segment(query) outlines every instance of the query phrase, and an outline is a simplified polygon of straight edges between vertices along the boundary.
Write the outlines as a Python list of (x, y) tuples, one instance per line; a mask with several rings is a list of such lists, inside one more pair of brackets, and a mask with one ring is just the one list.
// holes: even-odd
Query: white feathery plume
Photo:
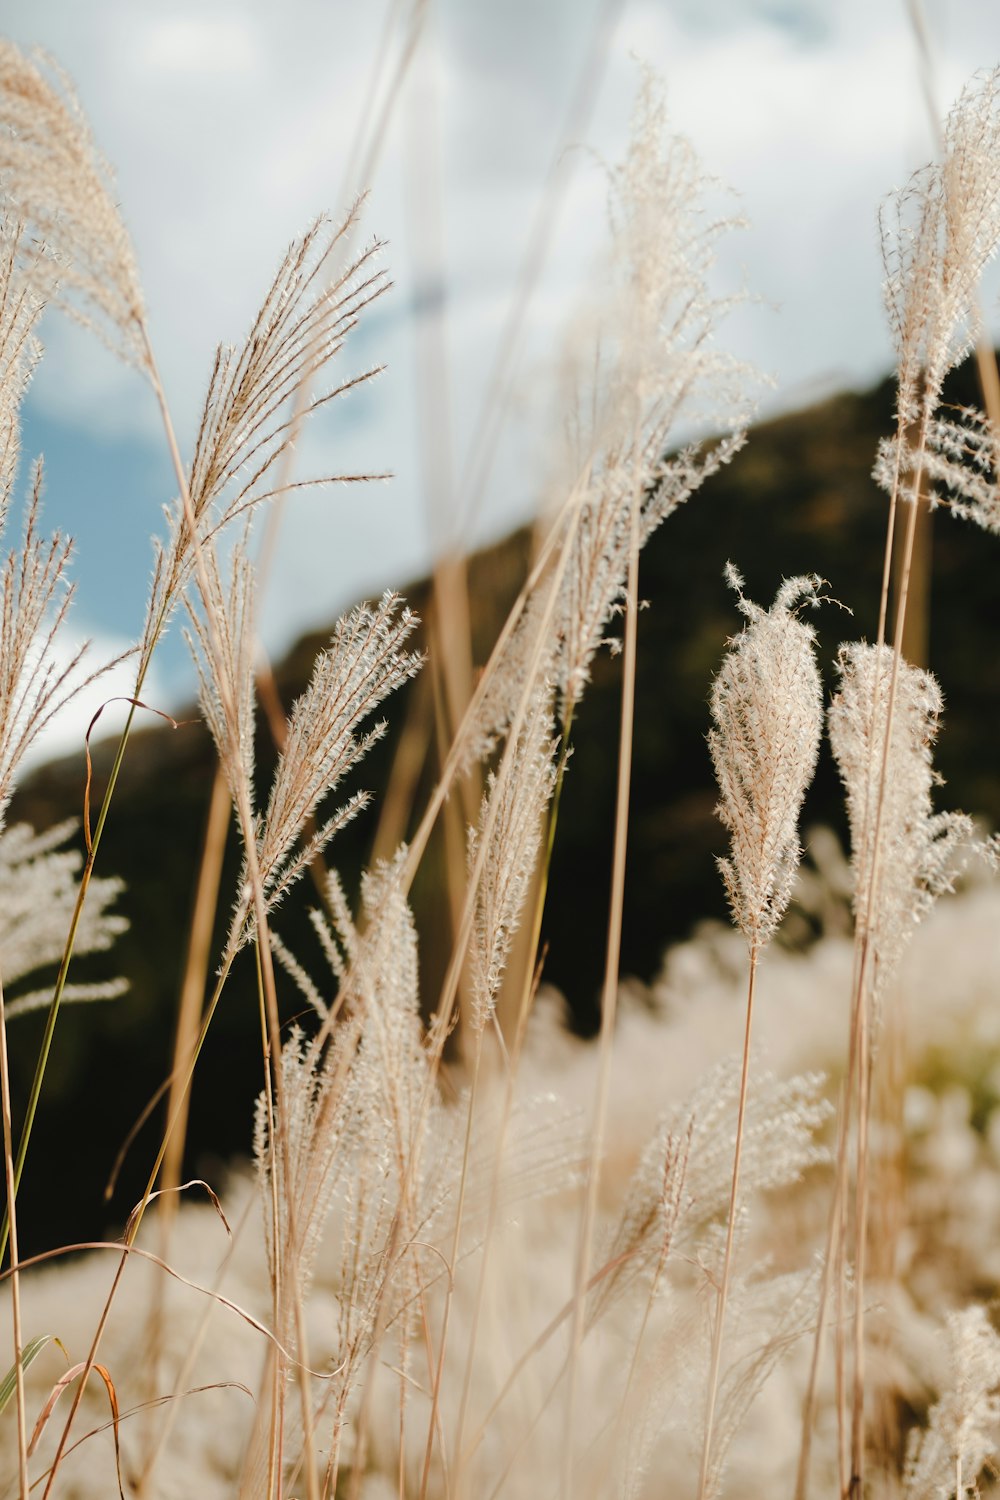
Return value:
[(190, 600), (187, 607), (193, 630), (188, 639), (199, 679), (199, 699), (205, 720), (213, 737), (234, 806), (240, 806), (244, 794), (252, 805), (254, 782), (255, 647), (254, 626), (254, 577), (244, 538), (231, 555), (229, 585), (224, 584), (214, 549), (209, 548), (203, 553), (204, 577), (199, 593), (199, 609)]
[[(96, 673), (73, 685), (73, 679), (87, 646), (79, 648), (68, 663), (57, 661), (56, 644), (74, 592), (65, 579), (72, 542), (57, 532), (48, 540), (38, 535), (43, 473), (40, 459), (32, 469), (22, 545), (8, 554), (0, 576), (0, 825), (19, 764), (32, 742), (56, 713), (93, 680)], [(0, 531), (6, 520), (14, 486), (20, 450), (19, 432), (20, 406), (42, 351), (33, 331), (42, 305), (19, 267), (24, 228), (4, 215), (0, 219)]]
[[(206, 548), (222, 529), (281, 492), (323, 484), (388, 477), (374, 474), (346, 474), (307, 479), (275, 487), (268, 477), (295, 438), (299, 425), (315, 411), (379, 373), (376, 367), (346, 378), (330, 389), (310, 390), (323, 368), (339, 353), (365, 307), (389, 287), (388, 278), (373, 264), (382, 246), (376, 241), (346, 266), (339, 263), (360, 208), (358, 204), (340, 225), (333, 229), (322, 216), (289, 246), (242, 346), (218, 346), (207, 391), (187, 483), (197, 537), (185, 517), (168, 510), (169, 541), (157, 554), (140, 656), (144, 666), (164, 624), (194, 570), (195, 547)], [(302, 411), (294, 414), (290, 405), (305, 386), (309, 391)]]
[[(486, 748), (506, 726), (536, 644), (541, 617), (550, 617), (535, 676), (554, 679), (563, 724), (581, 697), (608, 624), (624, 605), (635, 510), (639, 545), (742, 446), (752, 406), (746, 392), (751, 369), (718, 349), (713, 341), (718, 324), (739, 298), (721, 298), (710, 290), (717, 240), (741, 221), (705, 218), (704, 199), (715, 184), (706, 176), (689, 142), (668, 132), (662, 84), (646, 69), (638, 91), (628, 150), (622, 163), (609, 171), (610, 262), (605, 278), (607, 289), (594, 339), (588, 334), (578, 366), (567, 470), (576, 477), (548, 543), (558, 561), (543, 573), (493, 673), (476, 725), (476, 745)], [(666, 456), (679, 422), (688, 430), (716, 435), (711, 447), (695, 440), (671, 457)]]
[(902, 189), (889, 196), (880, 213), (882, 254), (885, 268), (884, 299), (899, 366), (899, 408), (905, 423), (936, 408), (945, 376), (972, 347), (978, 328), (976, 291), (985, 266), (996, 253), (1000, 237), (1000, 77), (999, 69), (975, 78), (962, 93), (948, 117), (944, 130), (942, 160), (921, 168)]
[[(558, 626), (562, 643), (558, 681), (564, 711), (579, 699), (606, 625), (624, 600), (634, 506), (639, 508), (639, 545), (742, 445), (750, 407), (745, 393), (749, 368), (716, 349), (711, 336), (734, 300), (717, 298), (708, 290), (718, 238), (739, 223), (734, 219), (706, 222), (702, 203), (711, 184), (687, 140), (669, 134), (662, 86), (650, 70), (642, 72), (626, 157), (610, 174), (609, 211), (612, 245), (608, 303), (601, 320), (596, 360), (589, 354), (579, 396), (574, 471), (586, 475), (562, 590)], [(668, 459), (670, 436), (680, 420), (724, 435), (710, 450), (694, 443)]]
[[(972, 521), (983, 529), (994, 534), (1000, 533), (1000, 492), (998, 488), (998, 454), (997, 436), (988, 418), (975, 407), (960, 407), (950, 416), (935, 415), (926, 423), (926, 438), (921, 467), (929, 505), (933, 509), (943, 505), (954, 516)], [(900, 450), (896, 438), (880, 440), (873, 477), (891, 495), (895, 481), (897, 465), (912, 490), (915, 456), (908, 444)]]
[(19, 254), (36, 283), (47, 291), (58, 285), (58, 301), (128, 362), (149, 371), (149, 359), (143, 328), (145, 311), (133, 250), (118, 208), (113, 173), (97, 149), (70, 80), (50, 57), (38, 51), (30, 60), (11, 40), (0, 38), (0, 182), (8, 202), (29, 227), (34, 238), (22, 240)]
[(261, 820), (257, 849), (263, 889), (271, 908), (347, 820), (357, 812), (365, 799), (355, 798), (325, 822), (300, 846), (302, 831), (320, 801), (338, 785), (386, 730), (382, 721), (363, 734), (359, 727), (390, 694), (418, 672), (423, 658), (405, 648), (419, 620), (411, 610), (399, 607), (399, 597), (388, 590), (375, 607), (359, 606), (337, 621), (329, 646), (317, 656), (310, 685), (296, 701), (289, 718), (287, 739), (276, 769), (267, 808)]
[(66, 576), (72, 541), (56, 531), (48, 540), (37, 532), (41, 509), (42, 467), (40, 460), (34, 467), (21, 547), (8, 554), (0, 576), (0, 822), (12, 792), (17, 769), (29, 747), (53, 717), (107, 668), (103, 667), (81, 680), (73, 681), (90, 642), (83, 643), (66, 662), (57, 653), (57, 641), (66, 619), (74, 591)]
[[(78, 877), (83, 861), (79, 851), (59, 848), (77, 830), (76, 820), (68, 820), (38, 836), (26, 823), (10, 827), (0, 839), (0, 966), (5, 988), (44, 966), (58, 961), (62, 954), (66, 931), (75, 905)], [(94, 878), (91, 883), (91, 897), (80, 919), (76, 946), (79, 953), (105, 952), (128, 926), (127, 918), (108, 909), (125, 888), (118, 878)], [(106, 986), (80, 985), (69, 998), (107, 998)], [(15, 1001), (4, 1000), (7, 1018), (31, 1008), (32, 996), (21, 996)], [(51, 987), (42, 992), (46, 1001), (51, 1000)], [(117, 984), (115, 993), (122, 993), (123, 986)]]
[(711, 707), (714, 726), (707, 737), (722, 796), (716, 811), (731, 834), (731, 858), (718, 860), (735, 921), (748, 943), (749, 967), (746, 1019), (725, 1242), (714, 1324), (698, 1497), (705, 1500), (713, 1493), (718, 1470), (717, 1451), (723, 1436), (714, 1431), (720, 1388), (722, 1341), (741, 1204), (740, 1181), (746, 1133), (753, 1011), (758, 960), (779, 924), (790, 899), (801, 852), (798, 841), (798, 814), (815, 766), (822, 729), (822, 690), (814, 653), (815, 632), (800, 620), (792, 607), (799, 600), (815, 605), (820, 580), (813, 575), (784, 581), (769, 611), (744, 598), (742, 579), (730, 563), (726, 571), (748, 623), (730, 647), (712, 689)]
[(716, 812), (731, 834), (731, 857), (718, 860), (734, 918), (753, 952), (765, 947), (779, 924), (790, 899), (801, 854), (798, 839), (798, 819), (802, 801), (813, 774), (822, 732), (822, 690), (814, 653), (815, 631), (800, 620), (792, 607), (799, 601), (815, 604), (820, 580), (813, 575), (784, 581), (769, 611), (745, 598), (740, 574), (729, 564), (726, 577), (739, 596), (739, 607), (749, 622), (730, 647), (712, 689), (711, 708), (714, 726), (707, 737), (722, 796)]
[(981, 1305), (975, 1305), (947, 1314), (948, 1374), (940, 1398), (930, 1411), (927, 1429), (911, 1434), (904, 1475), (904, 1500), (963, 1500), (967, 1494), (979, 1496), (978, 1479), (983, 1468), (997, 1456), (1000, 1425), (1000, 1339)]
[(514, 748), (510, 774), (499, 781), (491, 772), (482, 804), (478, 828), (469, 830), (468, 859), (470, 871), (475, 868), (485, 831), (489, 828), (488, 845), (482, 867), (469, 960), (473, 1027), (481, 1033), (492, 1015), (503, 980), (513, 938), (530, 891), (544, 827), (544, 815), (555, 789), (557, 741), (552, 732), (552, 689), (545, 685), (532, 696)]
[[(885, 268), (884, 298), (898, 363), (897, 430), (893, 437), (880, 441), (874, 479), (891, 495), (914, 501), (925, 480), (931, 484), (930, 503), (945, 503), (959, 515), (996, 530), (995, 484), (998, 436), (983, 413), (972, 409), (960, 412), (957, 420), (937, 416), (945, 377), (966, 356), (982, 329), (977, 294), (983, 271), (1000, 246), (1000, 68), (972, 79), (949, 114), (943, 135), (941, 160), (924, 167), (886, 201), (880, 216), (882, 251)], [(908, 429), (916, 427), (916, 444), (909, 441)]]
[(0, 217), (0, 528), (6, 518), (15, 480), (20, 452), (20, 408), (42, 351), (34, 330), (42, 309), (42, 299), (17, 268), (24, 231), (22, 225), (2, 213)]
[(425, 1049), (419, 1007), (416, 934), (402, 879), (407, 851), (403, 846), (392, 861), (365, 873), (362, 884), (363, 930), (355, 924), (337, 876), (328, 876), (328, 903), (335, 915), (335, 931), (319, 913), (314, 917), (338, 979), (348, 982), (337, 1001), (342, 1015), (325, 1048), (295, 1035), (285, 1048), (282, 1104), (277, 1126), (281, 1150), (270, 1152), (264, 1099), (257, 1106), (257, 1157), (265, 1207), (265, 1232), (270, 1236), (271, 1173), (279, 1173), (279, 1202), (295, 1204), (295, 1245), (291, 1243), (288, 1213), (281, 1215), (285, 1274), (292, 1254), (301, 1286), (307, 1284), (322, 1225), (332, 1207), (338, 1218), (340, 1308), (337, 1365), (323, 1406), (332, 1407), (334, 1449), (339, 1445), (347, 1405), (380, 1330), (394, 1325), (405, 1355), (421, 1287), (440, 1272), (439, 1258), (421, 1263), (456, 1170), (458, 1111), (445, 1111), (439, 1100)]
[[(894, 658), (891, 649), (858, 642), (841, 645), (837, 663), (841, 685), (829, 708), (829, 737), (845, 788), (851, 832), (855, 915), (874, 951), (876, 998), (882, 993), (915, 926), (925, 916), (939, 894), (950, 889), (962, 866), (961, 849), (973, 841), (972, 820), (958, 812), (933, 813), (931, 791), (937, 778), (932, 765), (932, 750), (944, 701), (935, 676), (900, 659), (888, 765), (885, 772), (879, 850), (875, 848), (875, 817), (881, 773), (881, 753), (885, 743), (888, 690)], [(873, 904), (871, 884), (876, 867), (879, 874)]]

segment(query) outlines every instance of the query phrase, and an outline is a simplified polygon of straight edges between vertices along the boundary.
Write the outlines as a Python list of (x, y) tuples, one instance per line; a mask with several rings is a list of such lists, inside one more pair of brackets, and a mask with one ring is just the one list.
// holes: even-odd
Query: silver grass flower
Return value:
[[(374, 263), (381, 246), (376, 242), (345, 266), (340, 261), (358, 213), (358, 206), (335, 230), (321, 217), (289, 247), (242, 346), (217, 348), (187, 484), (198, 538), (194, 539), (185, 516), (168, 513), (169, 541), (158, 549), (140, 656), (145, 665), (164, 623), (194, 571), (195, 541), (204, 550), (222, 530), (281, 492), (317, 485), (388, 477), (370, 474), (344, 474), (304, 480), (276, 487), (268, 478), (293, 441), (300, 423), (326, 404), (347, 393), (379, 372), (374, 367), (346, 378), (331, 388), (310, 389), (330, 360), (338, 354), (362, 312), (390, 283)], [(291, 404), (301, 390), (307, 391), (304, 408), (295, 415)]]
[(938, 416), (944, 378), (968, 353), (982, 328), (976, 293), (984, 270), (1000, 245), (1000, 69), (972, 80), (945, 122), (942, 160), (921, 169), (902, 190), (889, 197), (881, 215), (882, 252), (885, 269), (884, 297), (898, 362), (897, 431), (880, 443), (873, 476), (888, 494), (914, 501), (921, 489), (929, 490), (930, 504), (945, 503), (956, 513), (990, 529), (997, 529), (996, 471), (998, 438), (984, 414), (974, 409), (960, 411), (957, 420)]
[[(576, 476), (555, 525), (555, 563), (541, 578), (496, 668), (474, 732), (477, 745), (488, 747), (507, 726), (524, 690), (525, 665), (537, 656), (536, 678), (555, 680), (561, 720), (565, 723), (588, 683), (593, 658), (611, 621), (624, 605), (633, 527), (640, 548), (663, 521), (741, 448), (752, 407), (747, 391), (751, 370), (715, 346), (716, 328), (738, 298), (720, 298), (710, 290), (717, 240), (740, 221), (705, 219), (704, 199), (712, 187), (688, 141), (669, 134), (661, 84), (646, 70), (638, 93), (626, 158), (609, 173), (609, 212), (612, 246), (605, 299), (578, 361), (566, 472)], [(710, 447), (696, 441), (667, 457), (679, 423), (689, 432), (716, 434)], [(548, 615), (548, 637), (536, 652), (540, 622)]]
[(484, 680), (483, 691), (474, 720), (467, 730), (463, 758), (463, 770), (468, 771), (475, 762), (487, 760), (518, 715), (521, 704), (529, 702), (538, 682), (554, 681), (559, 647), (554, 626), (547, 618), (549, 606), (548, 590), (544, 584), (530, 593), (518, 622), (496, 664)]
[[(58, 961), (62, 954), (66, 932), (77, 896), (77, 880), (83, 861), (79, 851), (60, 848), (78, 828), (74, 819), (37, 834), (25, 823), (7, 829), (0, 840), (0, 964), (5, 990), (38, 969)], [(79, 953), (105, 952), (128, 926), (127, 918), (109, 909), (125, 888), (118, 878), (94, 878), (91, 883), (91, 896), (81, 916), (76, 945)], [(17, 1000), (4, 1002), (7, 1017), (30, 1008), (31, 996), (21, 995)], [(79, 986), (75, 998), (104, 998), (107, 994), (105, 987)], [(51, 999), (51, 987), (44, 992), (46, 1002)]]
[(876, 996), (890, 979), (915, 925), (926, 915), (939, 894), (950, 889), (962, 865), (961, 847), (972, 843), (972, 820), (958, 812), (933, 813), (931, 791), (937, 778), (932, 765), (932, 750), (944, 701), (934, 675), (900, 660), (888, 764), (886, 768), (877, 860), (877, 888), (872, 899), (872, 882), (876, 867), (875, 820), (893, 657), (891, 649), (858, 642), (841, 645), (837, 664), (841, 685), (829, 708), (829, 736), (846, 791), (851, 834), (855, 917), (874, 949)]
[[(829, 1152), (815, 1140), (834, 1112), (828, 1100), (823, 1097), (824, 1075), (805, 1072), (785, 1081), (766, 1070), (758, 1070), (748, 1100), (742, 1147), (740, 1199), (745, 1204), (756, 1193), (775, 1190), (799, 1181), (808, 1169), (829, 1160)], [(729, 1210), (740, 1069), (736, 1058), (725, 1059), (709, 1071), (699, 1085), (682, 1115), (680, 1111), (666, 1123), (669, 1129), (690, 1135), (686, 1181), (690, 1202), (687, 1228), (689, 1245), (711, 1221), (722, 1222)]]
[(11, 41), (0, 37), (0, 183), (13, 212), (27, 223), (33, 238), (22, 240), (18, 254), (42, 291), (55, 291), (62, 306), (96, 331), (115, 352), (130, 363), (148, 371), (149, 363), (144, 331), (144, 305), (132, 247), (118, 208), (113, 173), (97, 149), (70, 81), (51, 58), (37, 51), (31, 60)]
[(731, 835), (731, 857), (718, 860), (735, 920), (754, 954), (767, 944), (780, 922), (789, 901), (801, 853), (798, 840), (798, 818), (804, 794), (812, 778), (822, 732), (822, 689), (814, 655), (815, 631), (799, 619), (793, 607), (799, 601), (814, 604), (820, 580), (813, 575), (784, 581), (769, 611), (744, 598), (742, 579), (730, 564), (726, 576), (739, 595), (739, 607), (749, 623), (732, 643), (712, 688), (711, 709), (714, 726), (707, 738), (721, 793), (717, 813)]
[(359, 727), (389, 695), (417, 673), (423, 658), (405, 648), (419, 620), (411, 610), (399, 607), (399, 597), (388, 590), (375, 607), (359, 606), (337, 621), (329, 646), (317, 656), (310, 685), (296, 701), (289, 717), (287, 740), (276, 769), (267, 809), (261, 820), (258, 853), (263, 889), (270, 907), (275, 904), (345, 822), (364, 804), (356, 799), (337, 812), (300, 844), (303, 829), (318, 805), (360, 761), (386, 729), (382, 721), (363, 734)]
[[(735, 1059), (726, 1059), (703, 1077), (689, 1101), (664, 1116), (648, 1143), (627, 1189), (619, 1222), (600, 1259), (614, 1268), (590, 1295), (589, 1324), (608, 1315), (616, 1303), (648, 1308), (643, 1322), (658, 1330), (643, 1360), (628, 1418), (633, 1438), (645, 1450), (668, 1426), (678, 1429), (689, 1442), (703, 1420), (701, 1366), (709, 1355), (702, 1289), (718, 1285), (724, 1253), (740, 1070)], [(784, 1081), (761, 1069), (749, 1098), (744, 1137), (745, 1162), (736, 1222), (737, 1265), (731, 1276), (728, 1354), (722, 1367), (712, 1447), (706, 1474), (706, 1494), (717, 1495), (732, 1442), (758, 1392), (787, 1350), (814, 1322), (817, 1267), (777, 1276), (746, 1252), (749, 1200), (758, 1193), (796, 1184), (812, 1166), (829, 1161), (829, 1153), (816, 1140), (834, 1111), (823, 1095), (824, 1077), (814, 1073)], [(641, 1493), (626, 1474), (622, 1493)], [(654, 1293), (660, 1310), (659, 1320), (651, 1318)], [(692, 1265), (702, 1272), (693, 1284), (689, 1277)]]
[[(267, 808), (257, 819), (256, 850), (266, 909), (270, 912), (341, 828), (367, 804), (367, 795), (358, 792), (310, 833), (305, 831), (320, 802), (334, 790), (386, 730), (382, 721), (363, 733), (360, 727), (389, 694), (417, 673), (423, 658), (404, 649), (418, 622), (412, 611), (399, 607), (398, 597), (387, 591), (376, 607), (359, 606), (336, 622), (330, 645), (317, 656), (310, 683), (291, 708), (285, 746), (277, 762)], [(243, 545), (233, 555), (230, 584), (224, 587), (212, 550), (205, 553), (206, 594), (201, 592), (200, 608), (188, 607), (194, 628), (191, 643), (199, 677), (200, 700), (236, 805), (254, 806), (254, 658), (252, 570)], [(243, 871), (231, 939), (233, 951), (253, 936), (249, 872)]]
[(946, 1325), (948, 1346), (947, 1377), (940, 1397), (931, 1410), (926, 1430), (911, 1435), (904, 1475), (904, 1500), (948, 1500), (960, 1486), (959, 1500), (967, 1494), (979, 1495), (978, 1479), (986, 1464), (992, 1464), (1000, 1448), (1000, 1337), (992, 1327), (983, 1306), (975, 1305), (947, 1314)]
[[(935, 415), (926, 423), (926, 440), (921, 456), (921, 474), (930, 508), (945, 506), (953, 516), (969, 520), (995, 535), (1000, 533), (1000, 451), (996, 433), (988, 418), (976, 408), (962, 407), (947, 417)], [(891, 495), (898, 471), (907, 484), (911, 496), (916, 460), (913, 449), (907, 444), (900, 448), (897, 439), (880, 439), (873, 477)]]
[[(736, 1059), (726, 1058), (706, 1074), (687, 1103), (665, 1114), (648, 1142), (626, 1190), (620, 1217), (604, 1248), (603, 1262), (621, 1259), (621, 1267), (592, 1293), (591, 1320), (602, 1313), (611, 1301), (637, 1281), (648, 1281), (656, 1265), (676, 1252), (685, 1262), (711, 1242), (714, 1256), (719, 1227), (729, 1210), (740, 1070)], [(742, 1223), (748, 1202), (760, 1192), (777, 1190), (800, 1181), (808, 1170), (829, 1160), (829, 1153), (816, 1139), (834, 1111), (822, 1094), (825, 1078), (819, 1073), (800, 1074), (786, 1081), (765, 1070), (759, 1070), (749, 1099), (744, 1130), (739, 1216)]]
[(524, 905), (529, 895), (544, 828), (544, 816), (555, 787), (557, 742), (552, 733), (552, 689), (544, 685), (531, 699), (515, 745), (509, 775), (499, 781), (490, 774), (477, 829), (469, 829), (468, 862), (470, 872), (477, 862), (486, 829), (490, 829), (477, 894), (476, 912), (469, 958), (473, 1029), (482, 1032), (494, 1010)]
[(976, 292), (983, 270), (1000, 243), (1000, 69), (973, 79), (948, 115), (944, 131), (942, 160), (919, 170), (905, 187), (891, 195), (881, 211), (881, 242), (885, 269), (884, 298), (899, 367), (899, 407), (904, 424), (937, 407), (945, 374), (965, 357), (978, 331)]
[(188, 639), (199, 680), (199, 699), (205, 720), (213, 737), (234, 806), (239, 806), (244, 793), (252, 806), (254, 782), (255, 652), (253, 570), (243, 542), (233, 550), (228, 585), (223, 582), (214, 549), (206, 549), (199, 610), (189, 601), (192, 631)]
[(23, 236), (23, 226), (2, 214), (0, 218), (0, 528), (6, 517), (13, 490), (20, 453), (20, 407), (42, 351), (34, 330), (42, 309), (42, 300), (18, 270), (19, 249)]
[(40, 460), (33, 469), (30, 499), (20, 548), (9, 553), (0, 575), (0, 822), (12, 792), (17, 769), (27, 750), (50, 721), (100, 673), (95, 672), (80, 681), (77, 671), (89, 645), (85, 642), (67, 659), (60, 654), (58, 644), (74, 592), (66, 577), (72, 542), (57, 532), (47, 539), (37, 532), (41, 506), (42, 468)]
[[(272, 1150), (265, 1097), (259, 1096), (255, 1118), (254, 1151), (264, 1207), (263, 1222), (268, 1261), (273, 1273), (275, 1266), (271, 1204), (271, 1180), (275, 1174), (279, 1181), (278, 1200), (281, 1210), (279, 1263), (286, 1265), (290, 1253), (295, 1252), (294, 1281), (300, 1296), (306, 1296), (318, 1247), (336, 1187), (336, 1164), (344, 1148), (342, 1122), (327, 1119), (329, 1128), (318, 1134), (315, 1127), (317, 1115), (329, 1104), (329, 1091), (337, 1080), (336, 1069), (326, 1065), (321, 1049), (307, 1039), (298, 1027), (293, 1027), (281, 1053), (281, 1112), (277, 1120), (278, 1148)], [(288, 1206), (293, 1207), (296, 1234), (294, 1247), (290, 1244)]]
[(648, 1286), (667, 1263), (692, 1202), (686, 1186), (687, 1168), (690, 1156), (692, 1121), (679, 1125), (672, 1119), (662, 1123), (647, 1143), (627, 1188), (618, 1223), (607, 1237), (598, 1257), (598, 1264), (615, 1264), (615, 1270), (602, 1280), (591, 1295), (587, 1311), (587, 1324), (592, 1325), (606, 1310), (611, 1301), (645, 1282)]
[(350, 985), (340, 998), (343, 1016), (325, 1049), (295, 1034), (284, 1049), (282, 1111), (276, 1126), (283, 1149), (271, 1152), (264, 1099), (258, 1101), (256, 1150), (269, 1252), (272, 1257), (270, 1212), (272, 1172), (279, 1174), (283, 1265), (292, 1254), (299, 1286), (307, 1286), (322, 1227), (331, 1209), (337, 1216), (339, 1315), (337, 1365), (324, 1401), (338, 1444), (348, 1403), (380, 1326), (411, 1327), (419, 1288), (440, 1274), (439, 1256), (423, 1259), (458, 1169), (460, 1114), (441, 1105), (423, 1041), (418, 992), (416, 932), (401, 880), (406, 851), (403, 847), (393, 861), (365, 874), (362, 885), (363, 930), (354, 922), (337, 875), (329, 876), (329, 905), (335, 915), (335, 927), (316, 917), (337, 977)]
[[(59, 660), (58, 642), (73, 593), (66, 576), (72, 542), (56, 532), (48, 541), (38, 534), (43, 473), (40, 459), (32, 470), (22, 546), (9, 552), (0, 574), (0, 822), (11, 793), (17, 768), (26, 751), (51, 718), (94, 678), (73, 681), (87, 647), (82, 647), (68, 660)], [(26, 282), (18, 264), (23, 236), (22, 227), (4, 216), (0, 220), (0, 532), (6, 520), (15, 484), (20, 448), (19, 432), (20, 406), (41, 351), (33, 332), (42, 304)]]
[[(662, 85), (647, 69), (639, 87), (626, 157), (610, 174), (609, 210), (612, 244), (608, 302), (601, 315), (596, 358), (588, 353), (577, 408), (574, 471), (587, 476), (573, 534), (558, 624), (563, 645), (558, 684), (565, 708), (580, 696), (606, 625), (623, 602), (634, 509), (638, 509), (638, 545), (742, 445), (749, 408), (745, 391), (749, 369), (713, 346), (713, 333), (732, 302), (709, 291), (717, 241), (737, 220), (705, 222), (703, 204), (710, 183), (688, 141), (669, 134)], [(709, 426), (724, 437), (707, 452), (695, 443), (673, 458), (666, 457), (673, 430), (682, 418), (689, 428)]]

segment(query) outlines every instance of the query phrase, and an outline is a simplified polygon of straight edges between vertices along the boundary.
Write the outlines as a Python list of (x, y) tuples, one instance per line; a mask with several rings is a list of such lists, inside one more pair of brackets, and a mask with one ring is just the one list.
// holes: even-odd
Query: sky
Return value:
[[(749, 222), (719, 246), (718, 288), (752, 293), (718, 340), (771, 376), (763, 411), (786, 409), (882, 378), (892, 362), (880, 301), (877, 203), (933, 152), (918, 49), (905, 0), (427, 0), (415, 10), (412, 0), (174, 0), (168, 7), (115, 0), (10, 0), (7, 31), (20, 46), (44, 46), (73, 79), (102, 151), (115, 168), (122, 212), (136, 246), (156, 353), (184, 448), (190, 448), (216, 342), (239, 342), (288, 242), (322, 210), (338, 216), (361, 187), (368, 190), (361, 239), (379, 238), (394, 287), (367, 314), (341, 357), (340, 374), (385, 364), (385, 372), (312, 427), (296, 454), (299, 476), (359, 469), (393, 472), (388, 482), (304, 492), (285, 505), (261, 609), (261, 638), (273, 656), (359, 598), (418, 577), (443, 544), (475, 545), (531, 516), (552, 472), (557, 370), (567, 330), (594, 299), (607, 227), (605, 164), (623, 155), (640, 58), (663, 76), (672, 126), (690, 139), (707, 169), (737, 195), (717, 199)], [(45, 315), (45, 356), (25, 406), (25, 452), (46, 454), (46, 520), (76, 537), (74, 631), (107, 651), (127, 645), (141, 627), (152, 535), (175, 491), (154, 401), (144, 381), (57, 313)], [(1000, 64), (1000, 9), (977, 0), (924, 0), (933, 96), (946, 108), (974, 71)], [(148, 696), (173, 709), (191, 692), (182, 639), (176, 631), (162, 654)], [(61, 730), (60, 745), (80, 742), (75, 718)]]

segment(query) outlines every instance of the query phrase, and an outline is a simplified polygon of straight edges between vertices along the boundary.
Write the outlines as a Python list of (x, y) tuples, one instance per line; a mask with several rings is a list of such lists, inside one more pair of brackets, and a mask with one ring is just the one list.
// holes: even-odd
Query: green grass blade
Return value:
[[(47, 1334), (37, 1336), (24, 1345), (21, 1358), (22, 1369), (26, 1369), (49, 1342), (60, 1342), (55, 1335)], [(4, 1411), (15, 1393), (17, 1381), (17, 1366), (15, 1363), (0, 1381), (0, 1415)]]

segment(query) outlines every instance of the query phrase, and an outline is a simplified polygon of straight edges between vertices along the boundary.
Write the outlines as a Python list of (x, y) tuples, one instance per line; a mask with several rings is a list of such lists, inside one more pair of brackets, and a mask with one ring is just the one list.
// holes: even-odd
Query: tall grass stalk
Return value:
[(635, 689), (637, 645), (639, 546), (639, 494), (633, 494), (629, 511), (629, 544), (621, 702), (611, 891), (601, 1011), (599, 1078), (591, 1134), (583, 1209), (581, 1214), (575, 1273), (576, 1297), (570, 1340), (569, 1366), (561, 1492), (565, 1500), (573, 1494), (573, 1445), (578, 1387), (579, 1352), (583, 1337), (586, 1288), (590, 1279), (592, 1242), (607, 1121), (610, 1084), (611, 1053), (617, 1011), (631, 781), (632, 749), (635, 718)]
[(10, 1277), (16, 1392), (17, 1435), (20, 1500), (28, 1500), (29, 1490), (27, 1448), (27, 1424), (23, 1361), (24, 1344), (21, 1319), (19, 1258), (17, 1232), (15, 1173), (14, 1169), (6, 1011), (2, 983), (0, 979), (0, 1109), (2, 1113), (2, 1130), (5, 1182), (9, 1209)]
[(712, 690), (712, 726), (708, 741), (722, 797), (716, 811), (731, 835), (731, 855), (718, 861), (735, 922), (747, 943), (748, 981), (735, 1142), (724, 1253), (713, 1327), (698, 1494), (704, 1500), (716, 1488), (710, 1474), (726, 1312), (730, 1291), (734, 1245), (740, 1206), (741, 1167), (749, 1085), (753, 1015), (758, 965), (788, 906), (801, 853), (798, 842), (798, 814), (816, 764), (822, 727), (822, 691), (814, 654), (815, 632), (796, 617), (797, 602), (815, 605), (821, 580), (814, 576), (785, 580), (768, 612), (744, 597), (742, 580), (731, 564), (726, 571), (747, 623), (728, 651)]

